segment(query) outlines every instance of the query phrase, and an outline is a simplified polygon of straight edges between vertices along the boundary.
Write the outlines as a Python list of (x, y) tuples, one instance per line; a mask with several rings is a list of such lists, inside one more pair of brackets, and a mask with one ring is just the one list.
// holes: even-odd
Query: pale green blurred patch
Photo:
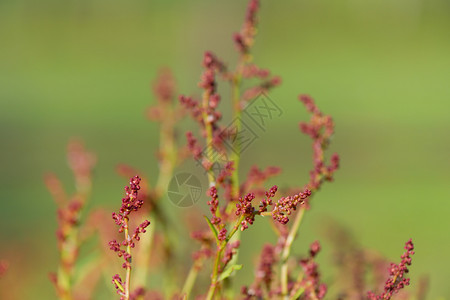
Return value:
[[(311, 163), (310, 141), (297, 131), (298, 121), (310, 118), (295, 97), (300, 93), (310, 93), (325, 113), (332, 115), (336, 123), (336, 135), (330, 150), (341, 153), (342, 165), (334, 183), (328, 184), (316, 198), (300, 233), (297, 253), (302, 253), (314, 239), (326, 240), (320, 234), (321, 220), (331, 216), (350, 227), (363, 245), (379, 250), (393, 260), (398, 260), (405, 241), (412, 237), (417, 247), (412, 268), (412, 287), (422, 273), (430, 275), (431, 285), (430, 299), (450, 296), (446, 281), (449, 265), (444, 256), (450, 249), (448, 213), (450, 209), (449, 173), (450, 127), (450, 5), (448, 1), (355, 1), (262, 1), (259, 35), (254, 50), (255, 62), (282, 76), (284, 84), (269, 95), (284, 111), (282, 118), (273, 121), (264, 135), (243, 154), (243, 165), (282, 165), (284, 176), (273, 182), (283, 186), (305, 183)], [(179, 83), (179, 93), (196, 94), (203, 50), (211, 50), (231, 63), (236, 58), (230, 36), (239, 29), (245, 8), (244, 1), (122, 1), (116, 0), (74, 1), (4, 1), (0, 1), (0, 169), (0, 186), (2, 198), (0, 255), (16, 250), (24, 266), (12, 270), (11, 275), (23, 279), (17, 283), (18, 298), (54, 298), (52, 287), (43, 275), (56, 268), (55, 208), (42, 182), (42, 173), (53, 170), (70, 186), (71, 178), (65, 162), (65, 145), (71, 136), (82, 137), (99, 158), (91, 206), (107, 205), (116, 208), (126, 182), (115, 174), (115, 165), (120, 162), (131, 163), (155, 179), (157, 166), (154, 156), (157, 140), (157, 126), (145, 119), (144, 110), (154, 102), (148, 85), (162, 65), (171, 67)], [(262, 223), (246, 233), (242, 260), (254, 258), (253, 245), (261, 244), (269, 233)], [(245, 264), (240, 274), (251, 274), (253, 265)], [(326, 265), (330, 259), (324, 256), (321, 264)]]

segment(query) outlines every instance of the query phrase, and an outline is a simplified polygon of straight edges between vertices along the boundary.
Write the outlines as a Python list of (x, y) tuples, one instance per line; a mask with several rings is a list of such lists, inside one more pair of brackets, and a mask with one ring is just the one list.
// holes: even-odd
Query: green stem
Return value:
[(128, 260), (128, 262), (126, 270), (126, 276), (124, 284), (124, 300), (128, 300), (129, 299), (130, 291), (131, 268), (131, 248), (129, 241), (130, 241), (128, 226), (128, 218), (125, 217), (125, 226), (124, 231), (125, 239), (127, 242), (127, 246), (126, 251), (130, 256)]
[[(232, 81), (232, 93), (233, 115), (233, 119), (235, 123), (236, 129), (236, 135), (238, 135), (241, 130), (242, 126), (241, 122), (240, 91), (241, 80), (242, 74), (241, 76), (242, 71), (237, 71)], [(240, 154), (240, 147), (239, 140), (235, 140), (238, 142), (233, 143), (234, 152), (231, 159), (234, 164), (234, 171), (231, 178), (232, 180), (232, 197), (236, 199), (239, 197), (239, 176)], [(242, 67), (238, 67), (238, 69), (242, 69)]]
[(61, 250), (60, 265), (58, 271), (58, 280), (59, 298), (65, 300), (72, 300), (72, 290), (73, 270), (76, 258), (78, 239), (78, 231), (76, 227), (73, 227), (70, 232), (65, 242), (63, 242)]
[(226, 239), (218, 248), (215, 259), (211, 281), (211, 284), (206, 298), (207, 300), (211, 300), (213, 298), (217, 285), (217, 281), (219, 273), (219, 269), (220, 259), (225, 248), (227, 244), (232, 238), (238, 230), (242, 221), (244, 220), (245, 216), (241, 215), (239, 219), (236, 222), (234, 226), (232, 231), (231, 231)]
[(232, 231), (229, 234), (226, 240), (227, 244), (238, 230), (240, 226), (240, 225), (244, 219), (246, 217), (243, 215), (241, 215), (239, 219), (236, 222), (234, 226)]
[(223, 243), (222, 246), (220, 246), (216, 254), (215, 260), (214, 263), (212, 278), (210, 286), (206, 299), (209, 300), (213, 299), (214, 294), (217, 286), (218, 273), (220, 261), (221, 256), (226, 244), (227, 243)]
[[(209, 92), (205, 91), (202, 98), (203, 99), (202, 104), (203, 109), (202, 111), (202, 115), (205, 126), (206, 136), (206, 157), (209, 163), (214, 163), (212, 160), (212, 155), (214, 150), (213, 145), (213, 138), (211, 122), (207, 113), (207, 109), (209, 104), (210, 95), (211, 96)], [(207, 173), (209, 185), (211, 187), (216, 185), (214, 177), (213, 171), (210, 166), (209, 168), (208, 166)]]
[(296, 236), (303, 218), (305, 210), (302, 206), (298, 212), (296, 216), (292, 227), (286, 239), (283, 249), (281, 257), (281, 278), (282, 294), (284, 297), (284, 299), (288, 299), (288, 261), (291, 249), (292, 244)]

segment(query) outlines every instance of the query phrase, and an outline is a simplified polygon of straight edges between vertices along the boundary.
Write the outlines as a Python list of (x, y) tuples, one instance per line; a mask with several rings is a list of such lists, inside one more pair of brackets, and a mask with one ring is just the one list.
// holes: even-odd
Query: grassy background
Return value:
[[(311, 163), (310, 141), (298, 132), (296, 123), (309, 117), (296, 99), (298, 93), (312, 94), (324, 112), (332, 115), (336, 123), (336, 134), (331, 150), (341, 153), (342, 165), (334, 183), (326, 186), (314, 200), (313, 208), (307, 215), (295, 252), (300, 253), (316, 238), (324, 239), (320, 229), (325, 220), (332, 218), (349, 227), (362, 245), (378, 250), (391, 259), (398, 260), (404, 242), (412, 236), (417, 247), (412, 270), (413, 285), (422, 273), (431, 278), (430, 300), (450, 296), (447, 280), (449, 264), (443, 255), (450, 252), (449, 228), (450, 106), (450, 3), (443, 0), (311, 1), (263, 1), (258, 39), (254, 50), (255, 62), (282, 76), (284, 84), (269, 95), (283, 110), (282, 117), (273, 121), (266, 132), (243, 155), (244, 165), (281, 165), (284, 171), (278, 184), (285, 185), (306, 181)], [(45, 275), (56, 268), (55, 207), (43, 185), (42, 173), (54, 170), (70, 187), (71, 178), (65, 162), (65, 145), (71, 136), (82, 137), (98, 157), (92, 206), (117, 207), (124, 183), (114, 170), (117, 163), (126, 162), (146, 171), (152, 179), (156, 176), (155, 150), (157, 141), (157, 126), (145, 120), (144, 110), (154, 102), (148, 86), (161, 66), (171, 67), (178, 81), (180, 93), (199, 93), (197, 87), (203, 50), (213, 50), (226, 61), (233, 62), (236, 57), (230, 36), (239, 29), (244, 13), (245, 1), (208, 1), (78, 0), (56, 1), (2, 0), (0, 4), (0, 186), (2, 206), (0, 213), (0, 256), (10, 261), (9, 281), (17, 299), (51, 299), (55, 295)], [(253, 233), (251, 229), (243, 235), (253, 244), (261, 244), (268, 235), (264, 226), (259, 224)], [(253, 247), (245, 242), (242, 260), (249, 259)], [(241, 274), (249, 274), (252, 268), (248, 264)], [(322, 266), (330, 260), (324, 254)]]

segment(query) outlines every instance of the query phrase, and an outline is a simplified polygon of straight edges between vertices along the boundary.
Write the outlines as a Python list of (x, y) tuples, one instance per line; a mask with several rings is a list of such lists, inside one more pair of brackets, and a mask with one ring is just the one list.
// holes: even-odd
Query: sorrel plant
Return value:
[[(256, 64), (251, 53), (256, 37), (260, 4), (258, 0), (250, 0), (241, 30), (232, 37), (239, 58), (232, 68), (213, 53), (208, 51), (204, 53), (199, 87), (202, 91), (201, 97), (182, 95), (176, 100), (175, 82), (169, 70), (162, 70), (153, 88), (158, 104), (148, 111), (149, 118), (160, 123), (160, 138), (158, 152), (158, 179), (153, 186), (142, 173), (126, 165), (120, 165), (117, 172), (130, 179), (118, 212), (112, 214), (113, 221), (106, 221), (100, 212), (94, 213), (101, 240), (105, 241), (115, 223), (119, 227), (120, 239), (110, 238), (107, 247), (122, 260), (123, 273), (112, 275), (113, 287), (121, 299), (159, 299), (171, 297), (175, 299), (277, 299), (324, 299), (327, 293), (327, 286), (321, 278), (316, 258), (321, 249), (319, 241), (311, 243), (308, 255), (298, 259), (292, 255), (293, 245), (305, 214), (310, 208), (311, 200), (325, 182), (332, 181), (340, 163), (338, 154), (334, 153), (327, 160), (325, 153), (329, 146), (334, 132), (333, 117), (323, 113), (310, 95), (300, 95), (299, 99), (311, 116), (309, 122), (300, 122), (300, 131), (312, 138), (313, 166), (309, 181), (282, 192), (278, 185), (268, 186), (267, 181), (281, 172), (279, 167), (273, 166), (262, 168), (254, 165), (244, 177), (240, 161), (242, 152), (243, 114), (249, 102), (261, 95), (268, 95), (272, 89), (280, 85), (282, 79)], [(46, 177), (47, 185), (58, 205), (59, 228), (57, 232), (60, 261), (58, 273), (50, 275), (60, 299), (81, 299), (89, 290), (92, 294), (98, 279), (92, 272), (84, 274), (89, 280), (76, 280), (76, 266), (83, 237), (80, 217), (91, 190), (91, 172), (96, 159), (78, 143), (69, 145), (69, 160), (76, 179), (76, 194), (70, 198), (65, 195), (61, 184), (53, 174)], [(205, 229), (189, 233), (199, 244), (192, 255), (191, 267), (188, 272), (175, 268), (171, 263), (177, 255), (168, 213), (165, 211), (166, 191), (175, 169), (184, 159), (195, 159), (205, 171), (209, 186), (207, 191), (209, 214), (195, 216), (206, 223)], [(243, 230), (251, 230), (254, 222), (269, 222), (277, 238), (276, 244), (266, 243), (259, 251), (259, 260), (252, 283), (242, 286), (239, 295), (235, 294), (237, 282), (232, 279), (242, 266), (250, 264), (238, 257)], [(400, 264), (393, 264), (386, 271), (387, 280), (379, 293), (362, 291), (365, 286), (363, 271), (354, 278), (360, 288), (355, 288), (347, 294), (348, 299), (389, 299), (409, 283), (407, 276), (414, 247), (410, 239), (406, 244)], [(157, 266), (166, 277), (163, 281), (165, 288), (153, 290), (148, 287), (152, 260), (157, 253), (161, 256)], [(186, 131), (186, 146), (176, 139), (177, 120), (187, 115), (199, 126), (196, 132)], [(94, 266), (110, 270), (115, 261), (104, 251), (106, 259), (98, 259)], [(231, 123), (223, 119), (219, 106), (220, 102), (230, 107), (232, 112)], [(228, 85), (231, 91), (231, 99), (223, 99), (218, 92), (218, 83)], [(198, 280), (201, 273), (209, 274), (208, 285)], [(87, 218), (86, 228), (92, 225), (92, 218)], [(258, 82), (244, 89), (247, 81)], [(367, 259), (355, 254), (354, 259)]]

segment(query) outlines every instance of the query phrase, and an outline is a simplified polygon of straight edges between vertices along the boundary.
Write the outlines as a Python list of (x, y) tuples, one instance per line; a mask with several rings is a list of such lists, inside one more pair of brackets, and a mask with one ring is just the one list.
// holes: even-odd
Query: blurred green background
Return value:
[[(282, 187), (306, 182), (311, 164), (311, 142), (298, 132), (298, 121), (310, 118), (296, 98), (299, 93), (310, 93), (324, 112), (333, 116), (336, 124), (336, 134), (330, 151), (338, 151), (343, 162), (334, 183), (326, 185), (314, 200), (301, 231), (295, 252), (302, 253), (314, 239), (323, 240), (324, 249), (328, 246), (322, 230), (323, 223), (332, 218), (349, 227), (363, 246), (378, 250), (393, 261), (398, 261), (405, 241), (412, 237), (417, 249), (412, 268), (412, 286), (422, 274), (431, 276), (429, 299), (450, 298), (448, 254), (450, 250), (450, 198), (449, 177), (450, 157), (450, 2), (445, 0), (291, 1), (262, 1), (259, 32), (253, 53), (256, 63), (283, 77), (283, 84), (269, 95), (283, 109), (283, 115), (269, 124), (268, 129), (243, 155), (244, 167), (278, 165), (284, 168), (282, 177), (276, 181)], [(1, 0), (0, 5), (0, 189), (2, 205), (0, 212), (0, 258), (10, 260), (9, 287), (17, 299), (51, 299), (56, 296), (46, 274), (56, 269), (55, 206), (44, 186), (42, 176), (45, 171), (54, 171), (70, 188), (72, 178), (66, 163), (65, 148), (70, 137), (81, 137), (98, 158), (91, 206), (117, 207), (125, 183), (114, 170), (118, 162), (125, 162), (144, 170), (153, 180), (157, 173), (155, 154), (158, 133), (157, 125), (146, 120), (144, 110), (155, 102), (149, 87), (161, 66), (169, 66), (176, 75), (179, 93), (199, 94), (197, 84), (201, 70), (200, 64), (204, 50), (212, 50), (231, 65), (236, 57), (230, 36), (241, 27), (246, 3), (240, 0), (224, 1), (64, 0)], [(268, 235), (263, 225), (244, 233), (243, 260), (254, 261), (250, 256), (255, 245), (261, 245)], [(325, 266), (330, 260), (326, 251), (320, 262)], [(253, 265), (248, 263), (242, 274), (251, 274)], [(324, 274), (324, 280), (332, 282), (333, 276)], [(183, 213), (182, 209), (171, 207), (177, 213)]]

